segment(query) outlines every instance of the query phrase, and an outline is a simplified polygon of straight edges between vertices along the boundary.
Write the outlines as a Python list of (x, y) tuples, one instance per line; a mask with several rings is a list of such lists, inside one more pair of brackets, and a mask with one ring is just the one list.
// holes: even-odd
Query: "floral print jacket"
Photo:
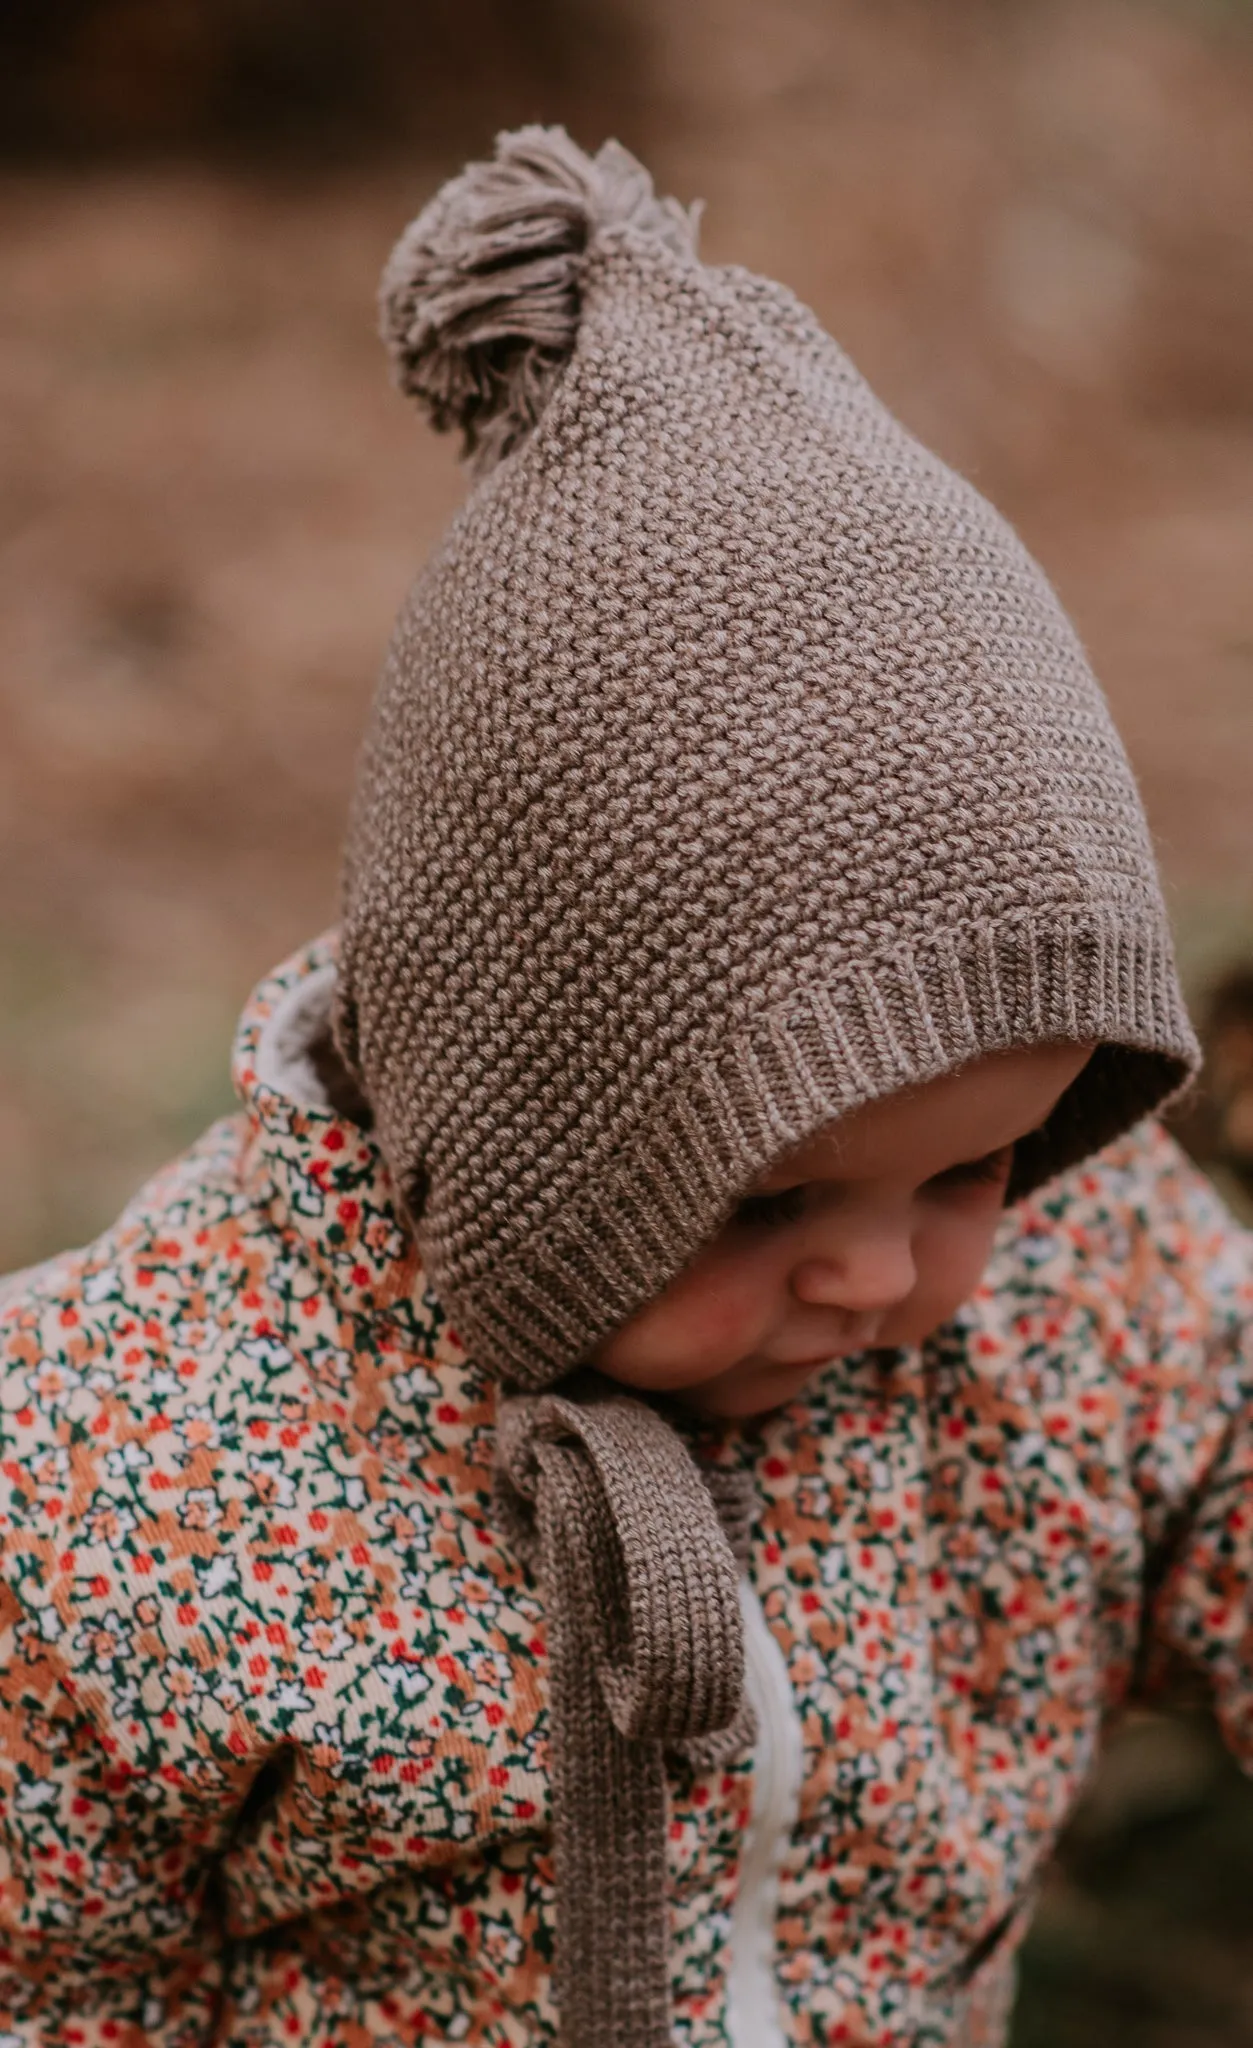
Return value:
[[(424, 1285), (372, 1141), (298, 1086), (300, 1029), (334, 979), (334, 946), (321, 941), (260, 987), (240, 1026), (235, 1072), (244, 1107), (153, 1181), (99, 1242), (0, 1286), (0, 1534), (5, 1556), (0, 1664), (0, 2048), (241, 2048), (539, 2044), (554, 2039), (543, 1604), (492, 1515), (493, 1394)], [(779, 1873), (773, 1956), (788, 2044), (993, 2042), (1001, 2037), (1010, 1958), (1038, 1872), (1089, 1768), (1106, 1715), (1179, 1656), (1208, 1674), (1233, 1745), (1253, 1747), (1251, 1245), (1162, 1131), (1148, 1125), (1012, 1213), (977, 1298), (922, 1351), (841, 1362), (751, 1442), (759, 1498), (750, 1577), (783, 1660), (802, 1737), (799, 1808)], [(727, 1947), (754, 1782), (751, 1755), (710, 1773), (673, 1776), (670, 1860), (675, 2035), (688, 2048), (726, 2048)]]

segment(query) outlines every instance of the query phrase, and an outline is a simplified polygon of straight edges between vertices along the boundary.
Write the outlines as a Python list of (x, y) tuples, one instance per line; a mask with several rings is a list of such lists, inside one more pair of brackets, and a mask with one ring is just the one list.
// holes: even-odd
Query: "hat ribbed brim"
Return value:
[(664, 1288), (721, 1224), (740, 1195), (772, 1161), (859, 1106), (952, 1072), (996, 1051), (1056, 1042), (1094, 1043), (1098, 1052), (1045, 1126), (1021, 1145), (1013, 1191), (1021, 1194), (1127, 1129), (1185, 1083), (1200, 1059), (1161, 924), (1117, 907), (1014, 917), (961, 933), (930, 934), (881, 958), (846, 964), (753, 1020), (723, 1051), (665, 1094), (584, 1199), (564, 1212), (557, 1227), (524, 1243), (497, 1270), (466, 1276), (466, 1294), (453, 1302), (464, 1334), (479, 1356), (517, 1386), (540, 1386), (585, 1360), (599, 1340)]

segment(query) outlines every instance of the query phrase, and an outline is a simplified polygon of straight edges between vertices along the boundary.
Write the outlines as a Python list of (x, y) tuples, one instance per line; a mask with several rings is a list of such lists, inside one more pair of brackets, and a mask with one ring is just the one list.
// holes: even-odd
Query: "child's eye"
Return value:
[(935, 1176), (931, 1185), (940, 1187), (997, 1184), (1007, 1179), (1013, 1164), (1014, 1149), (1011, 1144), (976, 1160), (960, 1163)]
[(775, 1227), (797, 1220), (804, 1211), (805, 1183), (788, 1188), (745, 1197), (738, 1205), (734, 1214), (734, 1222), (752, 1227)]

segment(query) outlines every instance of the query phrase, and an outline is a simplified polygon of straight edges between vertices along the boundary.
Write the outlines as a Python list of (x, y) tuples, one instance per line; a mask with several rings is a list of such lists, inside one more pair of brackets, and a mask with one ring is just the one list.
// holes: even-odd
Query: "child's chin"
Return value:
[(681, 1404), (703, 1419), (732, 1423), (750, 1423), (764, 1418), (796, 1398), (813, 1376), (813, 1370), (808, 1368), (803, 1371), (748, 1372), (739, 1380), (732, 1374), (725, 1379), (684, 1389), (677, 1397)]

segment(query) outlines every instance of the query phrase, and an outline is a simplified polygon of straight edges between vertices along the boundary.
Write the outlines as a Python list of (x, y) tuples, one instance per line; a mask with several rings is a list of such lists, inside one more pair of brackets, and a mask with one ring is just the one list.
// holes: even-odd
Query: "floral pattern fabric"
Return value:
[[(240, 1025), (235, 1072), (244, 1107), (153, 1182), (96, 1244), (0, 1285), (0, 1827), (0, 2048), (410, 2047), (419, 2041), (510, 2048), (555, 2040), (543, 1599), (496, 1529), (491, 1490), (494, 1396), (424, 1283), (369, 1137), (267, 1082), (258, 1056), (273, 1012), (329, 968), (334, 948), (321, 941), (261, 986)], [(793, 2048), (997, 2042), (1034, 1879), (1091, 1765), (1107, 1714), (1179, 1656), (1207, 1673), (1236, 1748), (1253, 1754), (1250, 1593), (1253, 1576), (1253, 1258), (1248, 1241), (1162, 1131), (1149, 1125), (1007, 1215), (992, 1267), (970, 1305), (923, 1350), (840, 1362), (747, 1443), (759, 1486), (751, 1574), (785, 1658), (805, 1737), (801, 1816), (782, 1871), (776, 1958)], [(684, 2048), (726, 2048), (726, 1945), (753, 1779), (751, 1758), (671, 1779), (670, 1880), (675, 2031)]]

